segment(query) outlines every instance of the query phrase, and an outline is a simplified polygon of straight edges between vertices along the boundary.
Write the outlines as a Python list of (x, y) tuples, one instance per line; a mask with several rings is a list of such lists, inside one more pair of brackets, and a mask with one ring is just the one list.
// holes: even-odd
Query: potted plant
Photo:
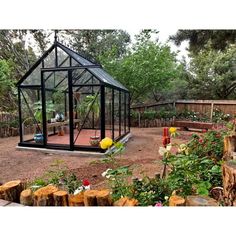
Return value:
[[(85, 119), (88, 112), (92, 112), (93, 114), (95, 123), (97, 123), (99, 121), (100, 111), (100, 106), (98, 96), (98, 94), (94, 94), (96, 95), (87, 95), (83, 100), (80, 105), (79, 104), (78, 111), (79, 115)], [(99, 144), (100, 138), (101, 137), (96, 135), (97, 131), (96, 127), (95, 130), (94, 136), (90, 136), (90, 144), (93, 146), (98, 146)]]

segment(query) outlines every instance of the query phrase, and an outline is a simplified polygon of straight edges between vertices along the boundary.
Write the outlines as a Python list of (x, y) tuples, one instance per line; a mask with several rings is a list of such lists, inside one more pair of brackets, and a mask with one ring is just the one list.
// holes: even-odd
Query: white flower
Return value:
[(170, 197), (166, 196), (163, 198), (167, 201), (169, 198)]
[(79, 188), (74, 191), (74, 195), (75, 195), (83, 191), (84, 190), (83, 186), (80, 186)]
[(164, 156), (166, 153), (171, 151), (172, 145), (170, 144), (168, 144), (166, 148), (162, 147), (159, 148), (159, 154), (162, 156)]
[(107, 170), (102, 173), (103, 178), (104, 177), (107, 177), (108, 172), (113, 169), (108, 168)]
[(90, 190), (90, 185), (86, 186), (83, 186), (85, 190)]

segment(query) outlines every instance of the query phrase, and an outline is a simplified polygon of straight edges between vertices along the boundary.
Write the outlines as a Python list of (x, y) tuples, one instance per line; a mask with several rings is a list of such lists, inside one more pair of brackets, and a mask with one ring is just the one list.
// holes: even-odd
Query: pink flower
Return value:
[(163, 206), (161, 202), (157, 202), (155, 205), (155, 207), (162, 207)]

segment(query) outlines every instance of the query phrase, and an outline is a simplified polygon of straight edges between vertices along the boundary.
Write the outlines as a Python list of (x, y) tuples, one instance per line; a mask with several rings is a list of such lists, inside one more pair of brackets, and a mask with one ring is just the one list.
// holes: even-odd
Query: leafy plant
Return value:
[[(35, 119), (38, 121), (36, 122), (42, 123), (42, 102), (40, 101), (34, 103), (34, 107), (33, 107)], [(47, 101), (46, 104), (46, 113), (47, 119), (49, 119), (53, 116), (50, 115), (54, 112), (55, 112), (55, 107), (52, 101)]]
[(36, 179), (32, 182), (28, 186), (34, 190), (43, 187), (49, 184), (52, 184), (71, 193), (75, 193), (73, 192), (80, 187), (82, 182), (81, 181), (77, 179), (76, 175), (72, 172), (64, 165), (63, 166), (63, 161), (59, 160), (56, 160), (50, 167), (50, 169), (41, 177)]

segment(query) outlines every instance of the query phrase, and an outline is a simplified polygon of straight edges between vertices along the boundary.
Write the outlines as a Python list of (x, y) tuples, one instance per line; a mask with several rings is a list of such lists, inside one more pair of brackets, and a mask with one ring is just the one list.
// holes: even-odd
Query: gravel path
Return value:
[[(85, 157), (68, 155), (48, 154), (30, 151), (20, 151), (15, 149), (19, 139), (19, 137), (8, 138), (0, 139), (0, 182), (4, 183), (4, 182), (16, 179), (33, 179), (42, 175), (50, 166), (56, 160), (63, 160), (68, 167), (75, 172), (80, 179), (88, 178), (94, 186), (98, 186), (103, 185), (104, 181), (100, 174), (112, 165), (110, 164), (99, 163), (97, 164), (92, 164), (90, 163), (102, 157)], [(124, 153), (121, 157), (117, 157), (119, 165), (130, 165), (135, 164), (134, 172), (134, 176), (142, 176), (142, 174), (153, 176), (161, 171), (162, 167), (161, 158), (158, 153), (159, 146), (162, 145), (162, 128), (132, 128), (131, 132), (133, 136), (126, 145), (126, 149)], [(173, 141), (177, 143), (187, 141), (192, 133), (181, 131), (181, 139), (176, 137)]]

